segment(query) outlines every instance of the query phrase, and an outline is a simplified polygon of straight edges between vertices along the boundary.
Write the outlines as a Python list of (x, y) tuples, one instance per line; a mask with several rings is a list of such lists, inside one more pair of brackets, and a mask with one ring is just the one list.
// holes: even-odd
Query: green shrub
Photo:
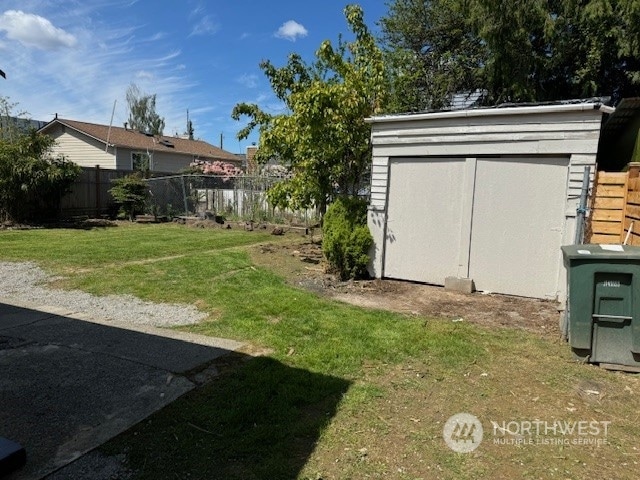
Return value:
[(11, 136), (0, 135), (0, 218), (19, 222), (27, 220), (47, 220), (58, 215), (61, 197), (67, 194), (80, 172), (80, 167), (60, 157), (52, 159), (51, 150), (54, 142), (51, 137), (31, 131), (27, 133), (16, 132)]
[(367, 267), (369, 260), (369, 250), (374, 242), (367, 226), (367, 203), (357, 198), (345, 197), (340, 198), (330, 205), (323, 219), (323, 252), (331, 266), (340, 276), (341, 280), (363, 278), (368, 276)]
[(140, 172), (137, 172), (126, 176), (112, 180), (113, 187), (109, 191), (116, 202), (120, 204), (122, 209), (132, 222), (135, 214), (143, 212), (149, 189), (147, 182), (144, 181)]

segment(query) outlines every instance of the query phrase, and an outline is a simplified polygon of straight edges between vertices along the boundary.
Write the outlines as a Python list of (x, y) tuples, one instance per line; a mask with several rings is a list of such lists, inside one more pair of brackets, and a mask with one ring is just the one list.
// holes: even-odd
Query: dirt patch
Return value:
[(495, 294), (474, 293), (470, 294), (448, 291), (442, 287), (397, 280), (379, 279), (343, 282), (328, 272), (319, 243), (308, 241), (285, 244), (274, 244), (260, 245), (253, 250), (253, 258), (256, 263), (276, 270), (294, 284), (343, 302), (367, 308), (390, 310), (410, 315), (445, 318), (454, 321), (465, 321), (490, 326), (518, 328), (546, 336), (558, 337), (560, 333), (559, 326), (559, 306), (557, 302)]
[(477, 293), (469, 294), (448, 291), (441, 287), (390, 280), (377, 280), (350, 282), (345, 285), (330, 286), (327, 293), (336, 299), (353, 304), (371, 308), (381, 308), (413, 315), (441, 317), (457, 321), (465, 321), (492, 326), (499, 326), (521, 328), (535, 333), (559, 335), (559, 321), (558, 303), (503, 295)]
[(59, 228), (70, 229), (77, 229), (90, 230), (95, 228), (116, 227), (120, 222), (107, 219), (102, 219), (79, 217), (77, 218), (64, 219), (60, 220), (42, 223), (15, 223), (11, 221), (7, 221), (0, 223), (0, 230), (23, 230), (46, 229), (55, 229)]

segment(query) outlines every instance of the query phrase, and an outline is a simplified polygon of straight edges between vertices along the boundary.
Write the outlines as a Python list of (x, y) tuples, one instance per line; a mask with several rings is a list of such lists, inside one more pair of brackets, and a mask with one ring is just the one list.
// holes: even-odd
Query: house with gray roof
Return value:
[(52, 136), (56, 142), (52, 150), (53, 156), (62, 155), (67, 159), (83, 167), (98, 167), (111, 170), (135, 170), (143, 168), (147, 164), (150, 171), (167, 173), (178, 172), (197, 160), (212, 161), (220, 161), (232, 164), (240, 168), (242, 161), (235, 155), (201, 140), (167, 136), (153, 135), (128, 128), (97, 124), (59, 118), (55, 118), (40, 129), (38, 132)]

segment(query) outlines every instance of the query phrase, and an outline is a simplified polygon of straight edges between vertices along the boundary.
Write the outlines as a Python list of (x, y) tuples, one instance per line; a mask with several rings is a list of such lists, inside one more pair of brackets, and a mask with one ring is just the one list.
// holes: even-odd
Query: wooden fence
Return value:
[[(62, 198), (61, 205), (61, 213), (62, 217), (84, 216), (97, 217), (104, 215), (114, 216), (117, 212), (117, 207), (109, 191), (112, 186), (112, 180), (133, 173), (131, 170), (123, 170), (103, 169), (98, 166), (94, 167), (83, 167), (81, 173), (74, 184), (71, 189), (71, 193)], [(153, 175), (166, 175), (166, 173), (157, 172), (153, 172)]]
[(114, 201), (108, 191), (112, 187), (111, 180), (125, 176), (130, 172), (119, 170), (112, 170), (102, 169), (97, 166), (92, 168), (84, 167), (71, 189), (71, 193), (65, 196), (61, 202), (61, 213), (63, 217), (67, 217), (85, 215), (97, 217), (101, 215), (110, 213), (109, 210)]
[(614, 173), (608, 172), (598, 172), (595, 181), (595, 188), (592, 196), (590, 220), (587, 230), (586, 243), (613, 244), (619, 244), (626, 243), (630, 245), (640, 245), (640, 163), (631, 163), (627, 172)]
[[(231, 217), (258, 219), (276, 218), (314, 220), (320, 215), (315, 209), (295, 211), (275, 209), (268, 204), (265, 193), (268, 188), (283, 179), (264, 176), (249, 177), (245, 176), (230, 179), (211, 175), (181, 175), (153, 172), (149, 181), (150, 203), (159, 215), (196, 215), (210, 209)], [(102, 169), (96, 166), (82, 169), (81, 173), (68, 194), (61, 200), (61, 217), (66, 218), (84, 216), (98, 218), (102, 216), (116, 217), (119, 208), (109, 192), (112, 187), (112, 180), (133, 173), (129, 170)]]

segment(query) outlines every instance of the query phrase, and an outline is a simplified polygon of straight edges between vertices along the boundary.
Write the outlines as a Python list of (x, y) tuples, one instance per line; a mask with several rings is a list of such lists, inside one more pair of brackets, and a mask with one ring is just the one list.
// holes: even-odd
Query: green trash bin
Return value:
[(582, 360), (607, 366), (624, 368), (629, 367), (634, 370), (640, 369), (640, 247), (616, 245), (573, 245), (562, 247), (564, 262), (567, 272), (567, 306), (564, 319), (568, 340), (575, 355)]

